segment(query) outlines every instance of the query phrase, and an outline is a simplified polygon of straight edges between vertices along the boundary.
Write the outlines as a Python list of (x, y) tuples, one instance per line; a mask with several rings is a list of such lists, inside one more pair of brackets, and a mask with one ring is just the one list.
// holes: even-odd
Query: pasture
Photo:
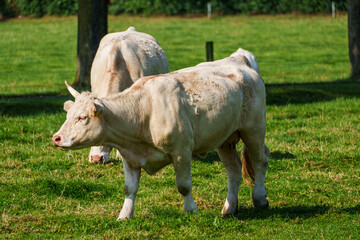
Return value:
[(226, 57), (240, 47), (252, 51), (257, 57), (261, 74), (267, 86), (267, 131), (266, 142), (272, 153), (265, 183), (271, 208), (264, 210), (253, 209), (250, 188), (242, 184), (239, 191), (239, 214), (230, 218), (221, 218), (220, 213), (226, 197), (227, 190), (225, 170), (216, 153), (212, 152), (205, 158), (194, 158), (192, 168), (193, 194), (199, 213), (192, 215), (184, 215), (182, 197), (176, 190), (173, 166), (168, 166), (154, 176), (150, 176), (143, 172), (136, 201), (134, 219), (124, 222), (116, 222), (124, 197), (124, 173), (122, 165), (112, 152), (111, 164), (95, 165), (88, 162), (89, 149), (65, 152), (60, 151), (52, 146), (51, 137), (65, 120), (63, 104), (70, 97), (52, 98), (26, 98), (30, 96), (67, 94), (64, 81), (72, 82), (75, 76), (77, 21), (75, 17), (47, 17), (40, 19), (25, 18), (0, 23), (0, 207), (1, 216), (0, 238), (43, 239), (162, 239), (210, 239), (359, 239), (360, 235), (360, 88), (358, 80), (349, 80), (349, 70), (347, 40), (347, 16), (340, 16), (333, 20), (331, 16), (281, 15), (277, 16), (238, 16), (218, 17), (210, 21), (206, 18), (109, 16), (109, 32), (121, 31), (133, 26), (154, 36), (166, 52), (171, 70), (192, 66), (205, 60), (205, 41), (214, 41), (214, 59)]

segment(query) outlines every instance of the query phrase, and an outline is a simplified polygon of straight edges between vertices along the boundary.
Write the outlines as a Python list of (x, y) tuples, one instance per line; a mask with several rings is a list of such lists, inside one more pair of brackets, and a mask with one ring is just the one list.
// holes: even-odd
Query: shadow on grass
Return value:
[(273, 151), (275, 152), (271, 152), (270, 158), (273, 159), (277, 160), (290, 159), (295, 159), (296, 157), (296, 156), (288, 152), (287, 151), (283, 153), (279, 151)]
[[(208, 154), (204, 157), (198, 156), (200, 155), (193, 155), (194, 162), (195, 161), (199, 161), (203, 163), (213, 164), (215, 162), (220, 162), (221, 160), (218, 155), (216, 151), (214, 151), (207, 153)], [(273, 159), (277, 160), (290, 159), (295, 159), (296, 157), (296, 156), (286, 151), (287, 152), (273, 151), (275, 152), (271, 152), (270, 158)], [(239, 154), (241, 154), (240, 151)]]
[(252, 207), (240, 207), (238, 213), (235, 217), (241, 220), (254, 219), (267, 219), (272, 218), (295, 219), (300, 218), (304, 219), (317, 216), (326, 214), (331, 207), (322, 205), (314, 206), (303, 206), (299, 205), (297, 206), (291, 206), (275, 208), (263, 209), (259, 209)]
[(290, 206), (280, 207), (265, 209), (258, 209), (251, 207), (240, 207), (238, 213), (235, 217), (241, 220), (254, 219), (266, 219), (278, 217), (277, 218), (296, 220), (294, 219), (305, 219), (319, 216), (327, 214), (328, 212), (343, 213), (353, 214), (356, 215), (360, 213), (360, 204), (352, 208), (337, 208), (330, 206), (323, 205), (307, 206), (298, 205), (296, 206)]
[(118, 190), (105, 184), (99, 183), (91, 183), (79, 180), (73, 180), (69, 179), (68, 181), (64, 182), (56, 181), (52, 179), (43, 179), (41, 180), (37, 180), (31, 183), (30, 187), (37, 189), (38, 194), (43, 195), (50, 195), (61, 196), (85, 200), (93, 200), (93, 198), (105, 198), (113, 196)]
[[(321, 83), (288, 84), (266, 84), (267, 98), (267, 105), (305, 104), (308, 103), (330, 101), (340, 97), (347, 98), (360, 97), (360, 81), (350, 81), (348, 78), (331, 82)], [(0, 115), (19, 116), (24, 116), (35, 115), (43, 113), (49, 113), (51, 114), (63, 111), (63, 103), (67, 100), (73, 97), (65, 95), (63, 96), (44, 96), (7, 98), (6, 96), (0, 96)]]
[(352, 208), (347, 208), (341, 210), (344, 212), (346, 212), (350, 214), (358, 214), (359, 216), (360, 212), (360, 205), (358, 205)]
[(64, 96), (60, 97), (53, 97), (49, 98), (47, 97), (35, 98), (13, 99), (4, 99), (0, 100), (0, 116), (15, 116), (13, 117), (22, 116), (31, 116), (46, 113), (52, 114), (61, 112), (65, 113), (63, 109), (63, 103), (68, 100), (73, 98), (69, 96)]
[(340, 97), (347, 98), (360, 97), (360, 81), (351, 81), (348, 79), (344, 79), (342, 80), (338, 80), (331, 82), (321, 83), (287, 84), (266, 84), (267, 100), (267, 105), (275, 105), (298, 104), (302, 104), (318, 102), (330, 101)]
[[(260, 220), (277, 218), (298, 223), (305, 219), (317, 217), (325, 215), (331, 213), (337, 214), (346, 213), (356, 215), (358, 215), (360, 211), (360, 205), (353, 208), (335, 208), (331, 206), (320, 205), (310, 206), (306, 206), (298, 205), (296, 206), (290, 206), (277, 208), (261, 209), (257, 209), (253, 207), (239, 208), (239, 211), (237, 215), (232, 217), (225, 217), (220, 220), (226, 222), (228, 218), (233, 218), (238, 219), (243, 221), (260, 219)], [(191, 219), (192, 215), (185, 215), (183, 212), (176, 208), (164, 207), (165, 208), (153, 207), (152, 211), (155, 215), (159, 217), (164, 216), (170, 221), (175, 221), (181, 219), (180, 223), (184, 223), (184, 221), (191, 223)], [(201, 210), (197, 213), (203, 215), (203, 218), (214, 219), (214, 215), (206, 210)], [(215, 219), (220, 217), (220, 212), (215, 214)]]

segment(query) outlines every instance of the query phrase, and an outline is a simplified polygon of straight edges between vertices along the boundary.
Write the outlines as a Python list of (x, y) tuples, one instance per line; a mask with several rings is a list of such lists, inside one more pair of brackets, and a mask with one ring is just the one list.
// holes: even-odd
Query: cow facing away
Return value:
[[(91, 90), (95, 97), (101, 98), (109, 96), (120, 92), (131, 86), (135, 81), (141, 77), (165, 73), (168, 73), (168, 62), (165, 53), (155, 38), (147, 34), (138, 31), (133, 27), (129, 27), (126, 31), (108, 34), (102, 38), (91, 68)], [(109, 161), (109, 155), (111, 151), (111, 147), (101, 146), (92, 147), (89, 156), (89, 161), (96, 163)], [(119, 155), (118, 151), (117, 156)]]
[[(238, 207), (238, 191), (242, 176), (244, 180), (252, 179), (254, 183), (252, 198), (255, 207), (268, 207), (264, 183), (268, 162), (269, 150), (265, 143), (266, 117), (265, 86), (263, 81), (256, 71), (251, 68), (248, 59), (241, 54), (233, 54), (231, 57), (162, 75), (141, 78), (128, 89), (111, 97), (97, 98), (91, 93), (85, 92), (80, 94), (69, 86), (69, 90), (75, 98), (75, 102), (65, 101), (64, 108), (67, 112), (67, 119), (60, 129), (52, 138), (54, 146), (63, 150), (84, 148), (93, 145), (103, 145), (117, 148), (122, 155), (125, 174), (125, 201), (118, 219), (132, 218), (134, 211), (134, 204), (140, 180), (141, 168), (150, 174), (154, 174), (168, 164), (173, 164), (176, 176), (176, 187), (184, 199), (184, 212), (196, 212), (197, 208), (192, 196), (191, 169), (192, 154), (204, 153), (216, 149), (226, 170), (228, 186), (228, 192), (222, 212), (222, 216), (236, 214)], [(244, 143), (241, 160), (236, 150), (236, 145), (241, 139)]]
[(259, 74), (260, 74), (260, 70), (258, 65), (257, 60), (254, 54), (244, 49), (240, 48), (237, 51), (230, 56), (231, 58), (232, 56), (236, 57), (240, 55), (242, 55), (246, 57), (249, 62), (249, 65)]

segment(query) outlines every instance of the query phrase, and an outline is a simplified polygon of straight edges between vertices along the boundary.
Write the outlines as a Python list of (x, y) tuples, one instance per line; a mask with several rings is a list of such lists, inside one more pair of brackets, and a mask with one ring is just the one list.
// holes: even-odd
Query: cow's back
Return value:
[[(221, 144), (234, 132), (251, 124), (251, 119), (259, 113), (254, 113), (259, 109), (262, 111), (265, 107), (265, 89), (263, 81), (254, 69), (243, 63), (232, 63), (228, 60), (199, 65), (189, 71), (179, 72), (179, 76), (174, 78), (180, 81), (188, 97), (193, 112), (194, 139), (194, 152), (205, 152), (217, 148)], [(185, 74), (189, 76), (184, 78)]]
[(96, 97), (105, 97), (120, 92), (129, 87), (140, 77), (168, 72), (168, 64), (166, 56), (163, 50), (159, 45), (155, 38), (145, 33), (138, 32), (131, 26), (127, 31), (115, 33), (111, 33), (104, 36), (100, 43), (99, 48), (94, 59), (91, 71), (91, 87), (92, 91)]
[(149, 107), (143, 111), (151, 111), (150, 129), (155, 145), (164, 143), (185, 141), (193, 143), (193, 153), (199, 153), (206, 152), (217, 148), (233, 133), (252, 122), (251, 118), (256, 118), (257, 111), (265, 109), (265, 90), (263, 81), (256, 71), (243, 62), (233, 61), (233, 59), (225, 59), (213, 62), (203, 63), (193, 67), (166, 74), (141, 79), (130, 88), (131, 92), (142, 88), (149, 89), (144, 91), (151, 94), (151, 98), (148, 102), (154, 103), (152, 107)]

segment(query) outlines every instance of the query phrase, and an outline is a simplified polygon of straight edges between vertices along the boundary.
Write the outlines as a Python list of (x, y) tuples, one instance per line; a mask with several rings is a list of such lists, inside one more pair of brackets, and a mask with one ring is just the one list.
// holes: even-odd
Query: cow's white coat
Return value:
[[(155, 38), (147, 34), (136, 31), (135, 27), (131, 27), (123, 32), (110, 33), (103, 37), (100, 43), (91, 68), (91, 89), (94, 96), (100, 98), (112, 95), (120, 92), (131, 86), (135, 81), (141, 77), (164, 73), (168, 73), (168, 62), (165, 53)], [(111, 151), (111, 147), (101, 146), (96, 147), (92, 147), (89, 156), (89, 162), (109, 161), (109, 155)]]
[[(244, 168), (251, 169), (254, 177), (253, 202), (256, 207), (265, 207), (268, 203), (266, 196), (264, 183), (268, 160), (269, 150), (264, 143), (266, 126), (265, 85), (258, 73), (250, 67), (249, 61), (240, 51), (227, 58), (213, 62), (203, 63), (193, 67), (162, 75), (141, 78), (128, 89), (111, 97), (97, 98), (87, 91), (76, 97), (75, 102), (66, 102), (67, 119), (61, 128), (53, 137), (54, 145), (63, 149), (77, 149), (95, 145), (102, 145), (117, 148), (123, 157), (125, 176), (125, 201), (118, 219), (130, 218), (133, 216), (135, 199), (139, 184), (141, 168), (150, 174), (154, 174), (168, 164), (173, 164), (176, 175), (176, 186), (184, 199), (184, 212), (196, 212), (197, 208), (192, 195), (191, 172), (191, 157), (193, 153), (203, 153), (216, 149), (225, 167), (228, 185), (228, 193), (221, 215), (236, 214), (238, 205), (238, 190)], [(243, 159), (240, 160), (235, 146), (241, 138), (244, 143)]]

